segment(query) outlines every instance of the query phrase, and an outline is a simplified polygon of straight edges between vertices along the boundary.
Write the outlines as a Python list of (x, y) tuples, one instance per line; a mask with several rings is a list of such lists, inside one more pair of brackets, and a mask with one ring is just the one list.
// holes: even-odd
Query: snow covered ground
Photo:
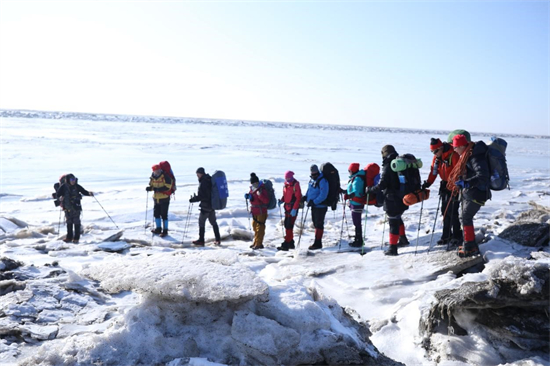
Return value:
[[(436, 355), (421, 347), (420, 319), (434, 301), (434, 291), (456, 288), (467, 281), (483, 281), (491, 269), (508, 256), (529, 257), (531, 249), (495, 237), (534, 201), (550, 207), (550, 139), (541, 137), (506, 136), (511, 190), (496, 192), (474, 221), (480, 237), (491, 236), (480, 248), (487, 263), (482, 272), (465, 274), (439, 273), (441, 263), (433, 260), (448, 253), (438, 246), (429, 247), (437, 202), (436, 191), (424, 205), (420, 222), (420, 205), (413, 206), (403, 215), (411, 247), (402, 249), (397, 257), (385, 257), (381, 249), (383, 230), (388, 237), (382, 209), (369, 207), (366, 228), (368, 253), (341, 252), (353, 230), (350, 216), (343, 217), (342, 207), (327, 213), (323, 251), (312, 253), (304, 249), (313, 242), (313, 228), (308, 217), (301, 240), (302, 252), (295, 256), (274, 249), (283, 241), (280, 211), (270, 210), (263, 251), (249, 251), (250, 222), (243, 195), (249, 188), (249, 173), (273, 180), (278, 197), (282, 194), (283, 173), (292, 169), (303, 188), (307, 186), (310, 165), (331, 161), (339, 170), (344, 187), (349, 163), (380, 163), (380, 148), (391, 142), (399, 153), (411, 153), (423, 160), (422, 176), (426, 178), (432, 156), (429, 150), (430, 137), (447, 138), (441, 131), (379, 131), (349, 127), (200, 121), (159, 122), (153, 118), (116, 121), (35, 118), (1, 117), (1, 256), (22, 262), (12, 278), (1, 277), (0, 318), (0, 362), (26, 364), (145, 364), (162, 363), (174, 365), (310, 363), (330, 359), (324, 351), (338, 343), (349, 353), (351, 348), (362, 349), (368, 357), (386, 357), (408, 365), (494, 365), (523, 360), (525, 365), (549, 365), (548, 355), (530, 354), (520, 350), (501, 353), (489, 349), (484, 339), (463, 321), (470, 333), (460, 336), (461, 346), (439, 347)], [(189, 243), (198, 236), (198, 208), (187, 200), (197, 189), (196, 168), (203, 166), (208, 174), (222, 169), (228, 177), (230, 195), (227, 208), (216, 213), (223, 239), (221, 247), (195, 248)], [(153, 239), (145, 226), (152, 223), (152, 205), (145, 191), (153, 164), (168, 159), (176, 175), (178, 190), (170, 206), (170, 237)], [(96, 193), (96, 197), (83, 197), (83, 235), (78, 245), (61, 242), (65, 230), (60, 213), (51, 200), (52, 187), (61, 174), (74, 173), (83, 187)], [(489, 140), (489, 135), (472, 133), (472, 140)], [(433, 241), (439, 239), (442, 223), (438, 220)], [(361, 361), (362, 355), (352, 354), (347, 359)], [(207, 239), (213, 240), (212, 230), (207, 224)], [(450, 342), (450, 335), (441, 337), (441, 343)]]

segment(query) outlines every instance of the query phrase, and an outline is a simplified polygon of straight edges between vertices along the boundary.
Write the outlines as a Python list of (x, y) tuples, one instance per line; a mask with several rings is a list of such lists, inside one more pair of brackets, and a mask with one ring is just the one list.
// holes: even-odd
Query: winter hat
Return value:
[(431, 138), (430, 145), (430, 150), (433, 151), (437, 150), (438, 149), (443, 146), (443, 145), (440, 139), (438, 138)]
[(313, 174), (318, 174), (319, 172), (318, 166), (314, 164), (312, 166), (311, 164), (310, 171)]
[(461, 134), (460, 134), (453, 136), (453, 147), (459, 147), (468, 145), (468, 142), (466, 136)]
[(196, 173), (201, 174), (203, 174), (204, 176), (205, 172), (205, 169), (203, 167), (199, 167), (196, 171)]
[(387, 157), (388, 156), (393, 153), (397, 153), (396, 152), (395, 148), (391, 145), (386, 145), (382, 148), (381, 153), (383, 158)]
[(360, 164), (358, 163), (351, 163), (349, 166), (348, 171), (351, 171), (352, 173), (356, 173), (359, 169), (360, 168)]
[(161, 169), (160, 165), (156, 164), (152, 166), (152, 170), (154, 171), (158, 170), (162, 170)]
[(295, 173), (291, 171), (286, 171), (288, 172), (285, 172), (284, 176), (285, 180), (289, 180), (292, 179)]
[(257, 177), (255, 173), (251, 173), (250, 176), (250, 183), (252, 184), (257, 183), (259, 182), (259, 178)]

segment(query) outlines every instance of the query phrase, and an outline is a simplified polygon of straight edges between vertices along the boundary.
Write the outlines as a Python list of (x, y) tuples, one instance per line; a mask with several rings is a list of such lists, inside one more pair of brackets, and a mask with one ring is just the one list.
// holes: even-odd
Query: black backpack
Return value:
[(54, 203), (55, 207), (57, 207), (61, 206), (61, 208), (63, 208), (62, 203), (58, 198), (58, 191), (61, 186), (66, 183), (66, 178), (68, 174), (63, 174), (65, 175), (60, 176), (59, 181), (57, 182), (53, 185), (55, 193), (52, 193), (52, 198), (54, 199)]
[(336, 210), (339, 200), (340, 184), (340, 179), (338, 171), (330, 162), (328, 162), (321, 165), (320, 171), (322, 172), (323, 176), (327, 181), (329, 186), (329, 192), (326, 199), (321, 203), (331, 207), (332, 210)]
[(423, 166), (421, 159), (417, 159), (413, 154), (405, 154), (399, 156), (391, 162), (391, 169), (398, 174), (400, 183), (400, 192), (404, 195), (415, 192), (421, 189), (421, 179), (419, 169)]
[(491, 190), (499, 191), (506, 188), (510, 189), (509, 184), (509, 176), (506, 159), (506, 153), (507, 143), (503, 138), (492, 137), (491, 143), (487, 145), (488, 149), (486, 155), (491, 176), (489, 186)]

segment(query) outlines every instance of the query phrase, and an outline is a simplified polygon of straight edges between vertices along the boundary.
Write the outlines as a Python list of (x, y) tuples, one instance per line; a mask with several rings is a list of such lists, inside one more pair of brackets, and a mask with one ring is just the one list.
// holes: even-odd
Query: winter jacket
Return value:
[(200, 202), (199, 207), (204, 210), (212, 210), (212, 196), (211, 198), (212, 190), (212, 177), (208, 174), (203, 174), (199, 180), (199, 186), (197, 195), (190, 200), (190, 202)]
[(153, 197), (157, 203), (164, 199), (170, 199), (170, 195), (165, 193), (171, 190), (173, 182), (169, 175), (168, 175), (163, 172), (158, 176), (153, 173), (150, 178), (150, 182), (149, 184), (153, 189), (154, 193)]
[(63, 209), (66, 211), (82, 211), (81, 201), (82, 195), (91, 196), (91, 195), (88, 191), (78, 184), (78, 180), (75, 181), (77, 182), (73, 185), (70, 184), (70, 178), (74, 178), (74, 175), (70, 174), (66, 178), (66, 183), (62, 184), (57, 191), (57, 195), (59, 198), (63, 197), (62, 201)]
[(391, 162), (398, 157), (398, 153), (393, 153), (383, 158), (382, 169), (380, 176), (380, 180), (376, 186), (368, 187), (367, 191), (370, 197), (380, 192), (384, 193), (384, 211), (390, 214), (395, 214), (402, 213), (409, 208), (403, 202), (404, 195), (401, 191), (398, 173), (394, 172), (391, 168)]
[(306, 202), (313, 200), (314, 206), (312, 207), (319, 208), (326, 208), (328, 205), (321, 203), (327, 199), (329, 191), (329, 186), (328, 182), (321, 172), (317, 178), (318, 179), (310, 179), (305, 197)]
[(263, 214), (267, 214), (268, 210), (267, 207), (269, 203), (269, 195), (267, 190), (264, 186), (262, 182), (260, 181), (258, 189), (251, 187), (249, 193), (251, 196), (250, 200), (251, 210), (251, 214), (254, 216)]
[(365, 171), (360, 169), (359, 171), (354, 174), (350, 175), (350, 179), (349, 179), (346, 193), (350, 198), (350, 204), (356, 206), (360, 206), (366, 204), (366, 198), (364, 194), (365, 186), (365, 182), (366, 178)]
[(300, 205), (300, 201), (302, 197), (301, 189), (299, 181), (293, 179), (292, 182), (285, 181), (283, 189), (283, 196), (281, 199), (285, 204), (284, 206), (285, 212), (289, 212), (293, 209), (298, 210)]
[(429, 175), (427, 180), (427, 184), (431, 186), (437, 177), (438, 173), (442, 181), (448, 181), (449, 175), (454, 168), (458, 164), (459, 158), (458, 153), (454, 152), (453, 147), (447, 143), (443, 143), (443, 152), (441, 158), (438, 158), (434, 155), (431, 166)]
[(486, 156), (486, 153), (488, 149), (487, 145), (482, 141), (477, 141), (472, 148), (472, 153), (466, 164), (466, 177), (462, 177), (464, 181), (468, 183), (469, 187), (464, 189), (462, 193), (464, 199), (477, 202), (482, 204), (487, 200), (491, 198), (491, 194), (489, 186), (490, 180), (490, 172)]

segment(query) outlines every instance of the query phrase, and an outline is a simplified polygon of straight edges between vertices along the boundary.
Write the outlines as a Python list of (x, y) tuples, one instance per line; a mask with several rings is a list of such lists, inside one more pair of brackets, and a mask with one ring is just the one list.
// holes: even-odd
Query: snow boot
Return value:
[(450, 242), (450, 238), (446, 237), (448, 238), (443, 238), (443, 235), (437, 242), (436, 244), (439, 245), (445, 245)]
[(169, 236), (168, 235), (168, 230), (164, 229), (160, 235), (158, 236), (163, 237)]
[(204, 239), (205, 231), (205, 227), (199, 227), (199, 239), (192, 242), (193, 245), (200, 246), (204, 246), (205, 244)]
[(465, 242), (463, 246), (459, 247), (458, 254), (459, 258), (464, 258), (478, 255), (480, 254), (478, 246), (476, 242), (474, 241), (467, 241), (469, 242)]
[(284, 241), (281, 245), (282, 246), (275, 248), (279, 251), (288, 251), (289, 249), (289, 247), (288, 242)]
[(216, 223), (214, 226), (213, 224), (213, 229), (215, 237), (215, 241), (214, 244), (216, 245), (220, 245), (221, 243), (221, 239), (218, 225)]
[(155, 222), (156, 228), (153, 230), (151, 230), (152, 233), (156, 235), (160, 234), (162, 232), (161, 223), (161, 219), (159, 218), (155, 218)]
[(399, 238), (397, 246), (400, 247), (405, 247), (409, 245), (411, 245), (410, 244), (406, 236), (407, 235), (400, 235)]
[(389, 246), (389, 250), (385, 251), (384, 254), (388, 256), (397, 256), (398, 254), (398, 245), (396, 244), (394, 244)]
[(289, 241), (288, 244), (288, 249), (295, 249), (295, 242), (293, 239)]
[(73, 243), (78, 243), (79, 241), (80, 236), (81, 232), (81, 224), (75, 224), (75, 230), (74, 234)]
[(73, 238), (73, 225), (71, 224), (67, 224), (67, 233), (65, 239), (62, 240), (67, 243), (69, 242), (72, 242)]
[(363, 245), (362, 232), (362, 228), (360, 227), (355, 227), (355, 237), (353, 242), (348, 244), (350, 245), (348, 246), (355, 247), (360, 247)]
[(308, 247), (310, 248), (307, 249), (312, 250), (322, 249), (322, 239), (315, 239), (314, 244)]

